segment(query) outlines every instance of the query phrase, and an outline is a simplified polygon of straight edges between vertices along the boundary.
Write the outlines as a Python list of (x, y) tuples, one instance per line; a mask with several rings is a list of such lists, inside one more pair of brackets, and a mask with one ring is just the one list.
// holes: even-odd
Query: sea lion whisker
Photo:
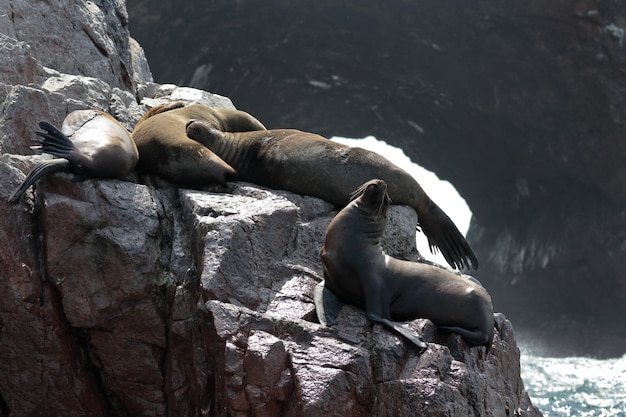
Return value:
[(362, 195), (369, 184), (370, 183), (366, 183), (360, 186), (352, 192), (350, 194), (350, 202), (356, 199)]
[(377, 221), (386, 215), (387, 206), (385, 202), (385, 198), (383, 196), (383, 198), (380, 204), (379, 204), (377, 208), (376, 215)]

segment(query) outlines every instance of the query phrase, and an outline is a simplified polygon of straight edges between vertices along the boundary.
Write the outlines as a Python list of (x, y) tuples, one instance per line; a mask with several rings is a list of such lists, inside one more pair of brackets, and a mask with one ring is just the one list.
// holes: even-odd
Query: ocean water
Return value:
[(616, 416), (626, 417), (626, 355), (620, 358), (604, 359), (596, 359), (584, 357), (542, 357), (524, 353), (522, 348), (521, 365), (521, 372), (525, 387), (534, 405), (538, 407), (545, 417), (610, 417)]
[[(620, 358), (608, 359), (596, 359), (584, 357), (550, 357), (537, 355), (521, 346), (521, 372), (525, 387), (534, 405), (538, 407), (545, 417), (626, 417), (626, 355)], [(401, 167), (414, 176), (427, 193), (448, 215), (452, 219), (463, 234), (467, 233), (472, 214), (466, 202), (449, 182), (440, 180), (436, 175), (411, 161), (401, 150), (371, 136), (361, 139), (353, 139), (334, 137), (333, 140), (353, 146), (357, 146), (377, 152)], [(439, 254), (431, 254), (425, 237), (418, 232), (416, 239), (417, 247), (423, 256), (432, 261), (446, 265), (445, 259)]]

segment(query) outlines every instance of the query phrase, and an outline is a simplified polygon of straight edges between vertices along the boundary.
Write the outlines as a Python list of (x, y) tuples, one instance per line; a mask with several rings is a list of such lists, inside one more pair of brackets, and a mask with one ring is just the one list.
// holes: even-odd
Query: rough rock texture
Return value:
[(622, 275), (626, 265), (626, 105), (625, 2), (617, 0), (533, 0), (524, 2), (411, 0), (337, 2), (332, 0), (263, 2), (258, 0), (177, 2), (173, 0), (136, 0), (129, 4), (130, 28), (145, 48), (157, 81), (182, 83), (226, 95), (271, 127), (295, 127), (328, 135), (359, 137), (372, 135), (403, 148), (412, 159), (452, 182), (468, 202), (475, 216), (468, 237), (481, 262), (480, 277), (494, 296), (495, 305), (518, 323), (523, 319), (545, 323), (564, 318), (576, 321), (576, 334), (586, 322), (599, 329), (594, 339), (607, 332), (622, 336), (620, 356), (625, 347), (626, 282)]
[(98, 78), (114, 87), (134, 88), (132, 60), (127, 27), (128, 19), (125, 2), (117, 0), (111, 0), (52, 2), (24, 2), (3, 0), (0, 18), (0, 33), (11, 38), (20, 40), (26, 44), (41, 65), (69, 74), (79, 74)]
[[(6, 199), (41, 156), (33, 156), (29, 147), (37, 121), (48, 120), (58, 125), (71, 109), (94, 107), (111, 113), (130, 129), (148, 105), (163, 100), (186, 99), (216, 106), (233, 107), (227, 98), (192, 89), (151, 83), (150, 71), (139, 46), (127, 37), (125, 4), (110, 2), (48, 2), (30, 6), (25, 1), (13, 0), (4, 9), (12, 12), (0, 15), (0, 87), (0, 351), (0, 416), (299, 416), (434, 415), (463, 416), (540, 415), (529, 400), (520, 377), (519, 354), (510, 322), (499, 315), (495, 342), (488, 354), (484, 347), (470, 348), (457, 336), (438, 332), (427, 319), (410, 323), (431, 345), (421, 354), (384, 329), (370, 324), (358, 309), (344, 308), (337, 328), (329, 329), (316, 324), (311, 290), (321, 279), (319, 256), (323, 234), (336, 209), (322, 200), (241, 184), (230, 184), (227, 189), (186, 190), (148, 185), (135, 176), (126, 181), (91, 181), (72, 183), (69, 175), (54, 175), (39, 182), (18, 205), (8, 205)], [(414, 242), (415, 211), (407, 207), (393, 206), (385, 241), (386, 250), (398, 256), (416, 257)], [(71, 54), (60, 40), (76, 40)], [(26, 19), (28, 6), (36, 23)], [(58, 57), (81, 57), (73, 63)], [(38, 39), (51, 39), (43, 46)]]

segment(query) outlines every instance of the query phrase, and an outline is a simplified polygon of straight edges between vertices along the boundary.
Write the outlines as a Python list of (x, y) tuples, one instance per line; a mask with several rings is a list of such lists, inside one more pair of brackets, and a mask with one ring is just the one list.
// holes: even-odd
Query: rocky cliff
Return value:
[[(338, 327), (330, 329), (317, 325), (311, 296), (314, 285), (322, 279), (319, 256), (324, 230), (337, 209), (322, 200), (237, 183), (222, 189), (188, 190), (154, 186), (134, 175), (126, 181), (89, 181), (74, 184), (63, 174), (44, 179), (16, 205), (8, 205), (5, 200), (39, 159), (29, 148), (38, 120), (59, 124), (70, 110), (95, 107), (115, 116), (130, 129), (150, 103), (179, 99), (232, 108), (231, 100), (199, 90), (152, 83), (149, 68), (140, 48), (128, 35), (125, 3), (113, 1), (33, 2), (10, 0), (0, 19), (0, 236), (0, 416), (334, 416), (399, 415), (493, 416), (538, 416), (525, 391), (520, 376), (519, 354), (511, 323), (499, 314), (495, 341), (489, 353), (482, 347), (470, 348), (457, 336), (437, 331), (427, 319), (410, 323), (430, 347), (421, 353), (379, 326), (372, 326), (359, 309), (344, 308)], [(409, 207), (393, 206), (385, 241), (386, 251), (397, 256), (415, 256), (414, 236), (415, 214)]]
[[(468, 237), (481, 261), (480, 278), (494, 295), (495, 305), (516, 320), (537, 325), (563, 319), (575, 322), (576, 335), (586, 323), (602, 330), (593, 335), (594, 340), (606, 333), (623, 337), (615, 354), (622, 355), (626, 336), (626, 284), (622, 272), (626, 267), (626, 162), (625, 119), (626, 64), (625, 53), (626, 5), (619, 0), (534, 0), (521, 2), (412, 0), (392, 1), (363, 0), (338, 2), (329, 0), (264, 2), (255, 0), (233, 2), (213, 1), (135, 0), (129, 3), (131, 31), (145, 48), (157, 81), (183, 83), (224, 94), (271, 126), (295, 127), (328, 135), (359, 137), (371, 135), (401, 147), (413, 160), (451, 181), (465, 198), (475, 215)], [(607, 344), (597, 342), (594, 353)]]

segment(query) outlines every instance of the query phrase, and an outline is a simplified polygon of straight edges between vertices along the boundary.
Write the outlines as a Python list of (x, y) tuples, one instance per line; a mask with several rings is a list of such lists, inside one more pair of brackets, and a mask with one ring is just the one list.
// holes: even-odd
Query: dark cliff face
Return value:
[[(360, 137), (371, 134), (403, 148), (413, 160), (451, 181), (468, 202), (475, 216), (468, 236), (482, 263), (477, 275), (491, 293), (497, 309), (520, 321), (547, 317), (618, 322), (626, 309), (626, 285), (621, 275), (626, 266), (626, 157), (624, 93), (626, 89), (624, 31), (626, 24), (626, 5), (618, 1), (530, 1), (510, 3), (495, 2), (383, 1), (336, 2), (330, 1), (262, 1), (258, 0), (191, 2), (132, 0), (128, 4), (130, 34), (143, 45), (156, 81), (190, 85), (230, 97), (237, 107), (253, 113), (269, 127), (292, 127), (332, 136)], [(617, 332), (626, 332), (622, 322)]]

